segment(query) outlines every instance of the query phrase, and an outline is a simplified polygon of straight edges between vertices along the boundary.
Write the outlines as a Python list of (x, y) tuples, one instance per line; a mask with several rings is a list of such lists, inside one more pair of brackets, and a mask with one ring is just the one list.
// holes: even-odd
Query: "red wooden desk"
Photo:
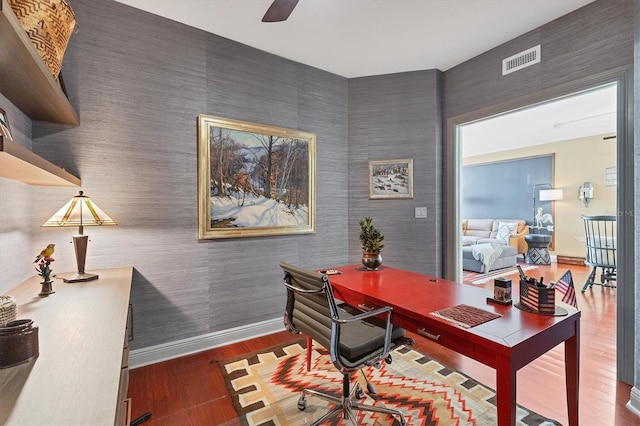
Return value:
[[(342, 273), (329, 276), (336, 297), (352, 305), (367, 309), (388, 305), (393, 307), (392, 319), (393, 323), (496, 369), (497, 416), (499, 425), (516, 425), (516, 371), (564, 341), (565, 353), (565, 369), (569, 425), (578, 425), (579, 345), (580, 312), (567, 305), (568, 316), (547, 316), (525, 312), (513, 306), (503, 306), (486, 302), (486, 297), (493, 295), (488, 290), (407, 271), (384, 266), (378, 271), (362, 271), (355, 269), (360, 265), (351, 265), (334, 268)], [(465, 304), (501, 314), (500, 318), (466, 329), (429, 314), (434, 311), (459, 304)]]

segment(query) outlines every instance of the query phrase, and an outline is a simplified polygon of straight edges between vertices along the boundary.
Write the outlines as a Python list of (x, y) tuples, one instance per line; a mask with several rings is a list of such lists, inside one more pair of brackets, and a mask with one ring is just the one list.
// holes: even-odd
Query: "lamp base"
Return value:
[(100, 277), (96, 274), (81, 273), (77, 273), (69, 277), (63, 278), (63, 282), (67, 283), (84, 282), (98, 279)]

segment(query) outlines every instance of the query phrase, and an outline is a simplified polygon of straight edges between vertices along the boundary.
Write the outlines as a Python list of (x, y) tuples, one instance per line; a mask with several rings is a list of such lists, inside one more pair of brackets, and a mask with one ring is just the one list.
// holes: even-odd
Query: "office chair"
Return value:
[[(284, 262), (279, 263), (285, 274), (283, 283), (287, 290), (287, 299), (284, 320), (287, 331), (298, 334), (303, 333), (312, 338), (329, 351), (332, 363), (343, 375), (343, 387), (342, 398), (310, 389), (304, 389), (298, 401), (298, 409), (305, 410), (307, 405), (306, 395), (311, 394), (336, 404), (335, 408), (312, 424), (317, 425), (324, 421), (342, 414), (344, 419), (350, 419), (355, 426), (356, 418), (352, 410), (359, 410), (385, 413), (399, 418), (402, 425), (407, 425), (403, 413), (398, 410), (362, 404), (356, 400), (364, 395), (358, 383), (350, 388), (350, 377), (364, 366), (379, 366), (382, 361), (391, 362), (390, 350), (399, 345), (412, 344), (412, 340), (404, 337), (404, 332), (402, 328), (393, 327), (390, 320), (392, 310), (389, 306), (354, 315), (336, 305), (331, 285), (326, 275), (302, 269)], [(386, 321), (375, 321), (374, 317), (386, 313)]]
[[(591, 216), (581, 215), (584, 223), (586, 242), (586, 253), (585, 264), (591, 266), (591, 271), (581, 291), (583, 293), (594, 285), (615, 288), (616, 275), (617, 269), (617, 251), (616, 216)], [(597, 269), (601, 267), (602, 271), (599, 282), (594, 281)]]

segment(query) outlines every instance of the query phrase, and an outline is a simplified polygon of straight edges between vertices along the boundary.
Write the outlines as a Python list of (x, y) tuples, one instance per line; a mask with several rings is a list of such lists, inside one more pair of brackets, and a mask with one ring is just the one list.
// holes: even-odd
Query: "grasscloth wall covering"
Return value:
[[(31, 264), (37, 253), (33, 253), (27, 225), (32, 222), (32, 187), (30, 186), (0, 178), (0, 294), (4, 293), (3, 289), (7, 289), (12, 287), (34, 273)], [(0, 107), (6, 112), (14, 141), (31, 150), (31, 120), (0, 94)], [(15, 267), (18, 263), (21, 267)]]
[[(445, 75), (445, 117), (454, 117), (471, 111), (522, 97), (535, 92), (578, 80), (611, 69), (632, 64), (633, 58), (633, 2), (629, 0), (599, 0), (499, 46), (447, 71)], [(541, 62), (505, 76), (501, 75), (502, 59), (539, 44), (541, 45)]]
[[(81, 125), (75, 129), (49, 123), (33, 123), (33, 151), (81, 176), (83, 190), (120, 224), (116, 227), (85, 229), (91, 235), (86, 269), (132, 265), (135, 269), (132, 298), (136, 315), (136, 349), (281, 317), (285, 305), (278, 260), (315, 268), (360, 262), (361, 254), (357, 237), (357, 220), (366, 213), (374, 216), (387, 237), (384, 262), (422, 272), (439, 273), (441, 126), (441, 74), (435, 70), (360, 79), (353, 81), (315, 69), (110, 1), (74, 0), (73, 6), (82, 30), (73, 36), (65, 57), (64, 75), (72, 102), (80, 112)], [(309, 235), (209, 241), (197, 241), (197, 203), (196, 116), (201, 113), (315, 132), (317, 136), (317, 234)], [(25, 222), (6, 247), (2, 237), (2, 262), (16, 272), (0, 289), (9, 288), (33, 273), (26, 250), (9, 250), (18, 244), (34, 250), (51, 242), (57, 243), (55, 272), (75, 269), (70, 229), (39, 229), (39, 225), (74, 194), (75, 190), (29, 187), (0, 179), (0, 190), (23, 207), (2, 220), (4, 229), (13, 230), (15, 220), (37, 205), (36, 214)], [(414, 158), (414, 200), (368, 200), (367, 186), (368, 159)], [(413, 219), (414, 206), (428, 206), (429, 219)]]
[[(357, 233), (359, 220), (366, 216), (371, 216), (384, 235), (383, 263), (419, 272), (440, 275), (441, 255), (441, 201), (440, 166), (442, 161), (441, 152), (442, 87), (441, 72), (434, 70), (349, 79), (349, 230)], [(413, 187), (414, 199), (368, 199), (368, 180), (361, 177), (368, 175), (368, 161), (400, 159), (413, 158), (414, 182)], [(359, 242), (357, 238), (350, 241), (350, 257), (353, 262), (360, 262), (362, 250)], [(424, 219), (413, 218), (415, 206), (426, 206), (428, 218)]]
[[(82, 30), (73, 36), (65, 56), (64, 77), (72, 101), (81, 115), (81, 126), (73, 128), (47, 123), (33, 123), (33, 150), (82, 177), (82, 189), (120, 225), (84, 229), (90, 236), (87, 269), (133, 265), (135, 269), (132, 298), (135, 308), (135, 349), (282, 317), (285, 299), (278, 262), (284, 260), (307, 267), (347, 263), (348, 248), (347, 219), (348, 206), (347, 79), (255, 50), (255, 49), (110, 1), (73, 0), (73, 7)], [(196, 117), (201, 113), (315, 132), (317, 136), (317, 233), (312, 235), (208, 241), (197, 241), (197, 198)], [(71, 189), (30, 187), (2, 179), (2, 266), (17, 271), (11, 281), (0, 281), (0, 293), (34, 273), (31, 265), (33, 250), (52, 241), (56, 244), (54, 271), (74, 270), (75, 264), (69, 229), (39, 228), (40, 224), (76, 192)], [(23, 211), (36, 206), (35, 218), (5, 217), (4, 208), (15, 200)], [(19, 231), (8, 247), (4, 242), (16, 227)], [(28, 250), (22, 250), (20, 242), (28, 242)]]

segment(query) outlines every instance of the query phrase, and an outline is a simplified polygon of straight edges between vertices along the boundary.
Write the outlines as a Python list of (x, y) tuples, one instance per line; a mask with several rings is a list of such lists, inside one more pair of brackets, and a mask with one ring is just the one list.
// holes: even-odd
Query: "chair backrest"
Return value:
[(326, 348), (330, 348), (332, 328), (332, 317), (338, 317), (338, 313), (330, 284), (326, 275), (306, 270), (280, 261), (280, 266), (285, 273), (284, 281), (287, 286), (287, 301), (284, 320), (286, 328), (291, 332), (302, 333), (312, 338)]
[(617, 260), (617, 225), (615, 216), (604, 216), (606, 215), (593, 216), (581, 215), (584, 223), (586, 242), (586, 258), (585, 263), (591, 266), (615, 268)]

